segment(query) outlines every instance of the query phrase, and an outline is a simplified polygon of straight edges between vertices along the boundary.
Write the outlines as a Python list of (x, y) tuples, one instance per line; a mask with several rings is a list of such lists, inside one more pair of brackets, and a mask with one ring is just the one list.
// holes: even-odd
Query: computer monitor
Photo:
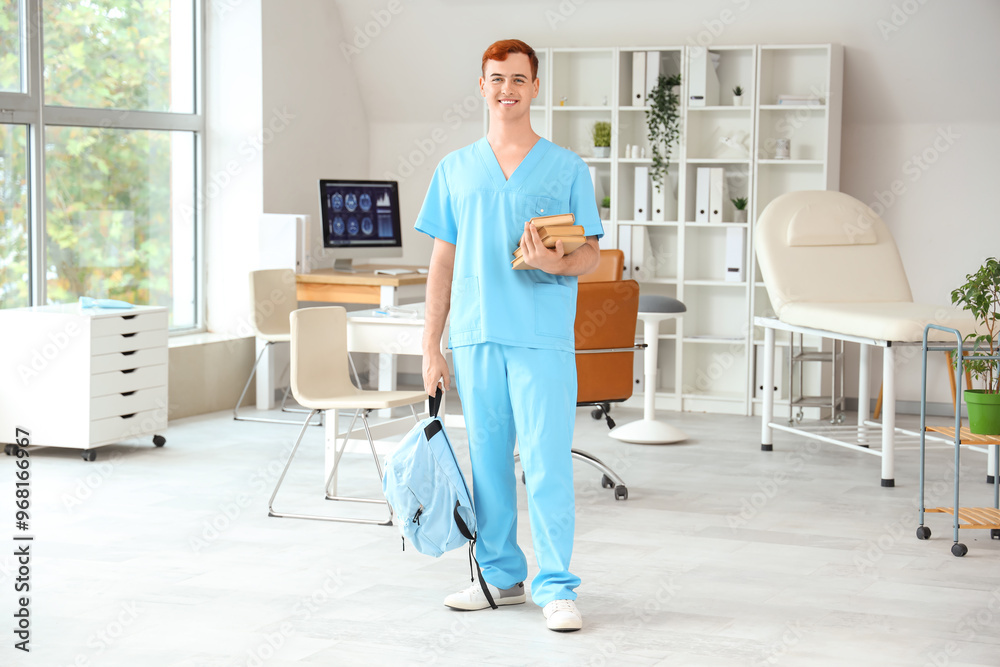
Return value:
[(323, 179), (319, 181), (323, 252), (323, 257), (334, 259), (334, 270), (351, 270), (352, 259), (394, 257), (402, 255), (402, 242), (398, 190), (398, 183), (393, 181), (337, 180)]

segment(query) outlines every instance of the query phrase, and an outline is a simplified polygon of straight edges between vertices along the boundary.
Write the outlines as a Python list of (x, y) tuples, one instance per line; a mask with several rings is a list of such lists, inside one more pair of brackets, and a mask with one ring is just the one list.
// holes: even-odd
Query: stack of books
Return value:
[[(575, 216), (571, 213), (533, 217), (530, 221), (536, 226), (543, 245), (548, 248), (553, 248), (560, 239), (563, 243), (563, 250), (565, 254), (571, 253), (586, 242), (583, 226), (575, 225)], [(525, 264), (520, 246), (513, 252), (514, 258), (511, 263), (513, 269), (529, 269), (534, 268)]]

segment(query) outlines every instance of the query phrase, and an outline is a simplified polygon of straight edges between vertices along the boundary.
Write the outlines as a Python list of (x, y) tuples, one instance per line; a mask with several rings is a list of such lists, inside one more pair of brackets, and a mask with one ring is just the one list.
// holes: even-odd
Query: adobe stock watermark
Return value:
[(888, 41), (892, 35), (900, 30), (929, 0), (904, 0), (900, 4), (892, 4), (892, 8), (888, 18), (880, 18), (876, 21), (876, 25), (884, 41)]
[(40, 345), (26, 353), (17, 367), (17, 373), (25, 387), (47, 370), (50, 364), (56, 360), (83, 331), (76, 320), (71, 320), (58, 331), (50, 331), (39, 341)]
[(481, 114), (483, 109), (483, 102), (481, 96), (470, 94), (448, 107), (442, 115), (441, 120), (445, 127), (436, 127), (426, 136), (413, 141), (414, 148), (398, 156), (396, 171), (384, 171), (385, 179), (403, 182), (414, 174), (417, 168), (428, 162), (441, 146), (447, 142), (452, 132), (458, 128), (475, 114)]
[(107, 651), (119, 640), (124, 636), (127, 629), (133, 625), (143, 610), (136, 601), (122, 603), (119, 613), (100, 630), (89, 635), (85, 646), (91, 651), (78, 653), (69, 667), (96, 667), (105, 663), (97, 659)]
[(688, 37), (688, 43), (693, 46), (708, 47), (724, 34), (727, 28), (738, 21), (738, 12), (743, 12), (750, 8), (751, 0), (731, 0), (731, 4), (735, 6), (735, 11), (730, 8), (723, 8), (716, 17), (704, 20), (702, 24), (702, 29), (694, 35)]
[(348, 63), (355, 57), (361, 54), (363, 50), (372, 44), (392, 22), (394, 17), (400, 14), (404, 10), (400, 0), (390, 0), (383, 8), (371, 10), (370, 14), (372, 18), (362, 25), (354, 27), (353, 35), (350, 42), (340, 41), (340, 47), (341, 51)]
[(180, 207), (179, 215), (184, 222), (191, 222), (195, 215), (196, 210), (203, 210), (205, 203), (215, 199), (232, 183), (234, 178), (242, 174), (244, 168), (260, 156), (266, 146), (291, 126), (292, 122), (297, 116), (284, 107), (280, 109), (273, 109), (269, 118), (259, 132), (247, 136), (240, 144), (237, 151), (241, 159), (229, 159), (222, 168), (214, 170), (207, 178), (205, 187), (197, 192), (194, 206), (187, 204)]

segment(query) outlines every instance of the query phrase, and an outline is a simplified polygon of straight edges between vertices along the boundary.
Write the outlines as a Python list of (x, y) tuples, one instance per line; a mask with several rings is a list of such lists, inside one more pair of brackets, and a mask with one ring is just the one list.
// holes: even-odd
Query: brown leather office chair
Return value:
[[(592, 415), (596, 419), (604, 416), (610, 429), (615, 426), (608, 412), (611, 403), (626, 401), (633, 394), (633, 353), (644, 346), (635, 346), (635, 334), (638, 310), (639, 286), (635, 280), (622, 281), (624, 256), (621, 250), (601, 250), (601, 261), (596, 271), (579, 277), (575, 329), (578, 388), (577, 406), (597, 406)], [(628, 495), (627, 488), (622, 480), (611, 468), (589, 453), (573, 448), (573, 456), (590, 464), (602, 471), (602, 486), (614, 489), (616, 500), (625, 500)]]

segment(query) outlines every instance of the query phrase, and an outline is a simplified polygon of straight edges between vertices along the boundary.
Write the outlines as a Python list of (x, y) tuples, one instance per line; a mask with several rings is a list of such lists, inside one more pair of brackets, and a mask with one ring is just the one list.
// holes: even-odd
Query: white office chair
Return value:
[[(245, 417), (240, 415), (240, 408), (264, 353), (275, 343), (284, 343), (290, 341), (289, 315), (297, 306), (296, 281), (294, 271), (287, 269), (275, 269), (254, 271), (250, 273), (251, 324), (256, 337), (266, 342), (257, 357), (234, 411), (234, 420), (270, 423), (299, 424), (297, 420), (289, 420)], [(290, 386), (285, 391), (280, 408), (282, 412), (305, 414), (307, 410), (286, 407)], [(322, 418), (313, 425), (322, 425)]]
[[(409, 405), (415, 421), (420, 421), (413, 406), (428, 399), (424, 391), (375, 391), (359, 389), (352, 384), (348, 373), (347, 328), (346, 310), (341, 307), (318, 307), (296, 310), (291, 313), (291, 391), (297, 401), (310, 410), (269, 500), (269, 516), (383, 525), (391, 525), (392, 511), (384, 497), (374, 498), (329, 495), (330, 482), (335, 478), (340, 460), (357, 419), (360, 415), (375, 463), (378, 483), (381, 489), (382, 468), (370, 430), (367, 416), (370, 411)], [(274, 508), (274, 501), (311, 420), (318, 411), (355, 409), (355, 414), (341, 444), (335, 453), (334, 464), (325, 485), (328, 499), (369, 503), (384, 503), (389, 510), (389, 517), (386, 521), (277, 512)]]

